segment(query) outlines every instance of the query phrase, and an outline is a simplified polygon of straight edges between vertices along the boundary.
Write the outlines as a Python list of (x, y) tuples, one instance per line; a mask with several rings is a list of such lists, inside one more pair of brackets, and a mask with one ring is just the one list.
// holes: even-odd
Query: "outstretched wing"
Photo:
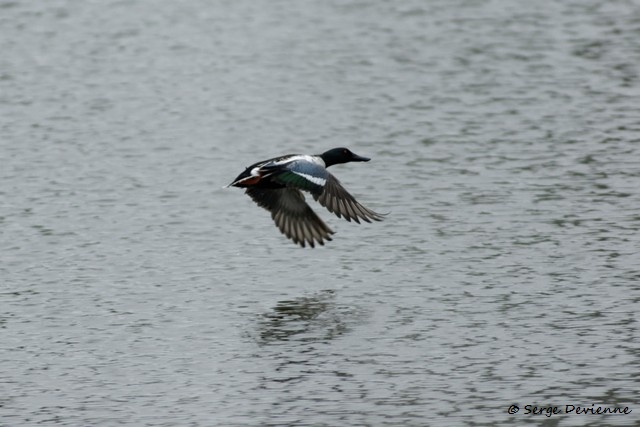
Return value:
[(295, 188), (313, 193), (318, 193), (322, 192), (329, 175), (330, 175), (324, 167), (303, 157), (303, 159), (291, 161), (284, 165), (267, 165), (262, 168), (263, 173), (268, 173), (275, 169), (277, 170), (272, 176), (272, 180), (282, 185)]
[(337, 178), (327, 172), (327, 177), (321, 193), (312, 192), (314, 199), (331, 212), (336, 214), (339, 218), (343, 217), (348, 221), (354, 220), (356, 223), (360, 223), (359, 218), (369, 223), (371, 220), (380, 221), (383, 219), (383, 215), (375, 212), (361, 205), (340, 183)]
[(307, 204), (302, 193), (294, 188), (271, 189), (267, 190), (254, 187), (248, 187), (246, 192), (258, 205), (270, 211), (273, 220), (282, 233), (304, 248), (307, 242), (312, 248), (317, 243), (324, 246), (324, 240), (332, 240), (330, 236), (334, 233), (313, 211)]
[(273, 175), (272, 179), (277, 182), (288, 187), (310, 192), (320, 204), (339, 217), (343, 217), (348, 221), (354, 220), (357, 224), (362, 220), (368, 222), (372, 220), (379, 221), (383, 220), (383, 215), (375, 212), (358, 203), (355, 199), (326, 168), (316, 163), (305, 161), (295, 161), (286, 165), (286, 170)]

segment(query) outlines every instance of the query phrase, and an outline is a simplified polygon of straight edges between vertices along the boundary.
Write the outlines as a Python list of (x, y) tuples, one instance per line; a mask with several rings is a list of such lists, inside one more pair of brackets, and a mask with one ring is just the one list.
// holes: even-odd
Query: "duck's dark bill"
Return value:
[(369, 158), (365, 157), (354, 154), (351, 160), (352, 161), (359, 161), (366, 162), (372, 160)]

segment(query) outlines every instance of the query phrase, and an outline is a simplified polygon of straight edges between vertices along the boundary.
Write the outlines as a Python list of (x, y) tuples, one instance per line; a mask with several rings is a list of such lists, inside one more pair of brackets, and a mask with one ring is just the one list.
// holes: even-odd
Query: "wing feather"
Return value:
[(255, 187), (248, 187), (246, 192), (258, 205), (271, 212), (272, 219), (281, 232), (295, 243), (304, 247), (307, 242), (311, 247), (315, 247), (315, 242), (323, 246), (325, 240), (332, 240), (331, 235), (335, 233), (315, 214), (305, 201), (303, 194), (297, 189), (293, 188), (271, 189), (266, 190)]
[(323, 206), (339, 217), (343, 217), (348, 221), (353, 220), (358, 223), (362, 220), (367, 222), (371, 222), (371, 220), (380, 221), (383, 219), (384, 215), (375, 212), (361, 205), (340, 183), (332, 174), (327, 173), (327, 180), (321, 193), (312, 193), (314, 198)]

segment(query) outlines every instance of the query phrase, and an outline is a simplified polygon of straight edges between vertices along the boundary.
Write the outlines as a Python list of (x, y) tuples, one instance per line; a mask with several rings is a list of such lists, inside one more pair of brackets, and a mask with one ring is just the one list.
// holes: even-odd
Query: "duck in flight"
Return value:
[(279, 230), (295, 243), (305, 247), (306, 242), (313, 248), (316, 242), (324, 246), (324, 240), (331, 241), (333, 232), (316, 214), (305, 201), (302, 191), (310, 193), (316, 201), (333, 213), (349, 221), (354, 220), (357, 224), (362, 220), (368, 222), (382, 220), (384, 216), (361, 205), (340, 183), (326, 168), (332, 165), (351, 162), (366, 162), (371, 159), (354, 154), (348, 148), (335, 148), (318, 155), (302, 155), (298, 154), (286, 155), (258, 162), (248, 167), (229, 185), (246, 189), (246, 193), (260, 206), (271, 212), (271, 216)]

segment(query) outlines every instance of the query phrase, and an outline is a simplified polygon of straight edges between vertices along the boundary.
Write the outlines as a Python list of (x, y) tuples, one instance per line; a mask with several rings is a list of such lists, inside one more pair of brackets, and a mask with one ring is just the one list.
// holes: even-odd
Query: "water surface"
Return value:
[[(57, 2), (0, 2), (0, 277), (0, 362), (0, 425), (193, 425), (389, 425), (634, 425), (640, 422), (638, 321), (640, 229), (639, 108), (640, 10), (630, 2), (538, 2), (527, 4), (504, 1), (236, 2)], [(247, 164), (279, 154), (319, 152), (342, 145), (374, 160), (331, 168), (341, 181), (367, 207), (390, 214), (383, 223), (356, 225), (336, 218), (315, 203), (311, 205), (338, 234), (324, 248), (300, 249), (280, 235), (268, 216), (238, 189), (223, 189)], [(630, 406), (630, 415), (525, 415), (526, 405)], [(521, 406), (518, 415), (506, 413), (512, 403)]]

